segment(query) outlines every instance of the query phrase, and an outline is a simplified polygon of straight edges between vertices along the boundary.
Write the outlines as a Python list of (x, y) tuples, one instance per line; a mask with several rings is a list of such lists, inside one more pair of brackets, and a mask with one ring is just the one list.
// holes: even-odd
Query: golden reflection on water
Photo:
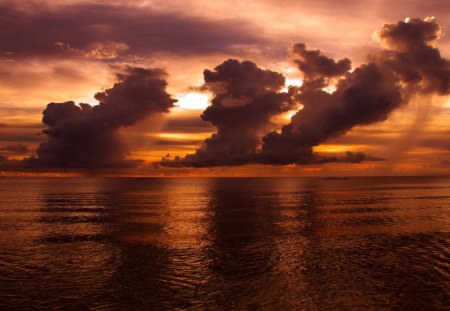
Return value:
[(0, 191), (0, 229), (2, 238), (0, 242), (0, 292), (9, 306), (48, 308), (59, 306), (78, 308), (122, 309), (251, 308), (316, 310), (333, 306), (338, 309), (381, 308), (401, 308), (426, 304), (439, 309), (447, 292), (444, 280), (449, 280), (449, 179), (409, 179), (405, 178), (332, 180), (309, 178), (228, 179), (224, 178), (162, 179), (91, 179), (75, 178), (62, 181), (57, 179), (7, 179)]

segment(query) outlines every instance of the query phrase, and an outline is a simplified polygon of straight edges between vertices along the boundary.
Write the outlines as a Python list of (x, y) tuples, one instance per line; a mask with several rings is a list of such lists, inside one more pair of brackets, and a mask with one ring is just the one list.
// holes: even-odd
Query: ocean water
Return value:
[(106, 178), (0, 178), (0, 310), (186, 310), (450, 310), (450, 177), (376, 177), (343, 179), (299, 178), (164, 178), (158, 179)]

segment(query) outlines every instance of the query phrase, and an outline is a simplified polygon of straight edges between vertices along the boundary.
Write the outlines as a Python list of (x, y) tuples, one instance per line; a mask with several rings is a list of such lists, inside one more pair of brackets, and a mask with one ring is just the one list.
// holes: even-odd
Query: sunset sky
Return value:
[(50, 1), (24, 1), (0, 0), (0, 175), (35, 174), (84, 174), (154, 176), (341, 176), (364, 175), (431, 175), (450, 174), (450, 2), (441, 0), (295, 1), (256, 0), (238, 1), (175, 0), (165, 1), (82, 1), (72, 0)]

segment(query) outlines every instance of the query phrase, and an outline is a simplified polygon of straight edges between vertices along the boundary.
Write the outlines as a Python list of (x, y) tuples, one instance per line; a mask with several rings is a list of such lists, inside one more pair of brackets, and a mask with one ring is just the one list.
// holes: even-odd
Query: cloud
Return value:
[(336, 84), (336, 90), (331, 94), (323, 90), (324, 83), (308, 83), (301, 87), (298, 98), (304, 107), (293, 116), (291, 123), (283, 127), (281, 133), (273, 132), (264, 137), (263, 153), (276, 158), (275, 162), (298, 163), (295, 158), (303, 159), (303, 153), (309, 155), (313, 147), (344, 134), (357, 125), (366, 125), (386, 120), (392, 111), (408, 102), (412, 94), (426, 94), (430, 93), (447, 94), (450, 75), (449, 61), (441, 57), (439, 51), (433, 46), (440, 35), (441, 30), (436, 19), (410, 19), (409, 21), (383, 26), (378, 35), (386, 49), (372, 57), (371, 62), (362, 65), (351, 72), (345, 72), (346, 66), (342, 65), (342, 70), (338, 70), (338, 64), (346, 61), (333, 62), (328, 60), (327, 70), (317, 70), (315, 64), (320, 55), (306, 60), (299, 64), (299, 69), (305, 72), (306, 82), (318, 79), (323, 82), (323, 78), (346, 73)]
[(235, 165), (247, 162), (249, 157), (254, 155), (261, 143), (261, 136), (268, 128), (272, 117), (293, 108), (292, 97), (290, 93), (280, 91), (286, 81), (282, 74), (273, 71), (260, 69), (253, 62), (247, 61), (240, 62), (234, 59), (230, 59), (217, 66), (213, 71), (205, 69), (204, 74), (205, 83), (203, 89), (210, 91), (214, 94), (211, 105), (202, 113), (201, 118), (217, 127), (217, 132), (205, 140), (195, 154), (188, 155), (184, 159), (168, 163), (176, 164), (181, 161), (181, 165), (196, 166)]
[(436, 48), (437, 42), (441, 35), (442, 29), (436, 18), (426, 18), (424, 19), (412, 18), (393, 24), (383, 25), (382, 29), (376, 34), (385, 50), (377, 55), (375, 60), (382, 63), (390, 68), (394, 72), (399, 75), (402, 82), (407, 84), (407, 87), (413, 89), (410, 91), (421, 93), (436, 93), (440, 95), (444, 95), (450, 93), (450, 61), (442, 57), (439, 50)]
[(245, 46), (267, 42), (251, 23), (241, 20), (226, 19), (214, 20), (176, 12), (164, 12), (153, 9), (149, 6), (143, 7), (136, 6), (82, 3), (52, 6), (41, 3), (23, 3), (14, 1), (10, 3), (0, 3), (0, 54), (5, 53), (10, 57), (31, 56), (76, 56), (107, 60), (140, 56), (144, 56), (150, 53), (165, 53), (183, 55), (233, 51), (239, 45)]
[[(217, 72), (205, 71), (205, 82), (207, 86), (213, 82), (223, 82), (213, 87), (216, 95), (211, 106), (201, 115), (205, 121), (209, 121), (218, 128), (218, 132), (204, 142), (201, 148), (195, 153), (174, 161), (163, 160), (163, 165), (209, 166), (226, 165), (238, 165), (250, 163), (281, 164), (301, 164), (335, 162), (356, 162), (380, 159), (360, 154), (347, 154), (342, 157), (324, 157), (312, 151), (314, 147), (345, 134), (357, 125), (368, 125), (386, 120), (392, 111), (406, 104), (412, 96), (433, 94), (444, 95), (449, 93), (450, 66), (448, 60), (441, 57), (439, 50), (435, 46), (442, 29), (435, 18), (412, 19), (394, 24), (384, 25), (377, 34), (384, 49), (369, 54), (369, 61), (350, 72), (350, 62), (347, 58), (336, 61), (315, 50), (307, 50), (305, 44), (295, 44), (292, 53), (295, 61), (304, 76), (304, 84), (299, 88), (291, 88), (291, 96), (296, 90), (296, 99), (302, 107), (280, 131), (272, 131), (260, 138), (254, 131), (266, 129), (272, 115), (285, 111), (281, 107), (294, 107), (288, 93), (269, 93), (279, 95), (266, 98), (265, 105), (276, 108), (274, 110), (264, 109), (268, 114), (259, 119), (259, 110), (248, 109), (255, 102), (252, 96), (246, 101), (243, 93), (248, 89), (267, 90), (266, 79), (257, 79), (235, 69), (224, 66), (227, 62), (216, 68)], [(226, 73), (239, 73), (239, 79), (224, 76), (219, 69), (223, 65)], [(278, 105), (282, 96), (289, 105), (283, 106)], [(335, 91), (330, 92), (324, 89), (335, 83)], [(278, 73), (270, 72), (274, 77)]]
[(90, 44), (84, 49), (73, 48), (70, 44), (62, 42), (55, 42), (55, 46), (56, 46), (67, 52), (71, 53), (88, 58), (101, 59), (113, 59), (117, 58), (126, 51), (130, 49), (130, 48), (127, 44), (119, 42), (113, 42), (108, 41), (104, 42), (94, 42)]
[(210, 132), (214, 130), (214, 128), (211, 124), (204, 122), (197, 114), (196, 116), (178, 117), (177, 118), (168, 116), (167, 121), (164, 126), (163, 131), (166, 132), (195, 133)]
[(450, 134), (450, 131), (444, 131), (441, 133), (435, 133), (429, 137), (421, 140), (419, 144), (421, 146), (429, 148), (444, 150), (450, 151), (450, 141), (448, 138)]
[(307, 50), (306, 45), (302, 43), (298, 43), (293, 46), (292, 51), (292, 56), (294, 57), (294, 61), (297, 65), (304, 75), (305, 81), (311, 83), (319, 80), (321, 85), (325, 84), (325, 79), (336, 77), (340, 77), (350, 70), (351, 66), (351, 61), (347, 58), (337, 61), (324, 55), (318, 50)]
[[(1, 143), (0, 148), (5, 148), (11, 146), (23, 145), (25, 142), (28, 149), (30, 143), (42, 142), (42, 135), (36, 135), (43, 129), (43, 125), (38, 123), (27, 123), (17, 122), (13, 123), (11, 121), (0, 126), (0, 141)], [(0, 113), (6, 111), (0, 108)]]
[(47, 136), (48, 140), (40, 144), (37, 150), (37, 157), (24, 159), (24, 165), (34, 167), (79, 168), (87, 168), (130, 167), (138, 165), (140, 161), (125, 160), (129, 150), (124, 140), (118, 133), (121, 128), (131, 126), (149, 116), (161, 113), (167, 113), (175, 102), (166, 91), (165, 73), (159, 69), (147, 69), (135, 67), (127, 67), (123, 73), (117, 74), (118, 82), (111, 88), (96, 94), (95, 98), (99, 101), (99, 105), (93, 106), (82, 103), (77, 105), (72, 101), (61, 103), (49, 103), (43, 113), (43, 121), (48, 127), (41, 132)]
[(329, 156), (323, 157), (319, 156), (318, 158), (318, 162), (321, 163), (335, 162), (350, 163), (358, 163), (366, 161), (384, 161), (385, 159), (378, 157), (371, 156), (361, 152), (353, 152), (347, 151), (344, 156)]
[[(264, 137), (263, 152), (274, 157), (279, 155), (289, 163), (294, 162), (296, 156), (308, 151), (313, 147), (344, 134), (356, 125), (367, 125), (372, 123), (386, 120), (390, 112), (403, 104), (403, 98), (396, 77), (392, 72), (384, 70), (372, 63), (360, 67), (339, 81), (336, 91), (331, 94), (321, 89), (303, 88), (298, 97), (304, 108), (292, 117), (291, 123), (282, 128), (281, 133), (275, 132), (270, 133)], [(289, 159), (284, 155), (291, 152)], [(276, 162), (283, 161), (279, 158)]]
[(15, 144), (13, 145), (9, 145), (2, 147), (0, 147), (0, 151), (5, 151), (9, 153), (18, 154), (26, 154), (30, 152), (29, 148), (26, 146), (22, 144)]

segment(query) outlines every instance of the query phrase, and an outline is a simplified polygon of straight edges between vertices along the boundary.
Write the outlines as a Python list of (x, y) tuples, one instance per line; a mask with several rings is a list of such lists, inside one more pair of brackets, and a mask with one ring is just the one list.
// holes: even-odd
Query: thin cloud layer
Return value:
[[(254, 139), (252, 143), (246, 142), (247, 149), (241, 147), (241, 138), (245, 139), (247, 131), (233, 125), (233, 120), (239, 120), (239, 116), (247, 117), (246, 113), (240, 111), (237, 117), (234, 113), (225, 114), (231, 109), (219, 104), (224, 100), (223, 95), (216, 95), (211, 105), (203, 114), (204, 121), (211, 121), (218, 129), (218, 133), (206, 140), (197, 152), (180, 159), (162, 161), (162, 165), (197, 166), (237, 165), (251, 163), (282, 164), (307, 164), (345, 161), (352, 162), (379, 159), (363, 155), (347, 154), (342, 158), (325, 157), (313, 152), (313, 148), (335, 138), (343, 135), (358, 125), (367, 125), (386, 120), (391, 112), (407, 103), (412, 96), (433, 94), (442, 95), (449, 94), (450, 65), (449, 60), (442, 58), (435, 44), (441, 33), (441, 28), (435, 18), (411, 19), (394, 24), (384, 25), (378, 34), (383, 50), (372, 53), (369, 57), (369, 61), (350, 72), (350, 61), (346, 59), (336, 61), (322, 54), (318, 51), (307, 50), (305, 44), (296, 44), (292, 52), (299, 69), (304, 74), (304, 84), (297, 89), (296, 100), (304, 107), (291, 118), (291, 122), (283, 127), (280, 132), (273, 131), (265, 135), (262, 139)], [(236, 98), (232, 91), (236, 88), (234, 80), (221, 79), (226, 97)], [(271, 119), (267, 117), (258, 120), (256, 127), (249, 119), (244, 122), (250, 128), (265, 128)], [(230, 129), (240, 129), (235, 132), (229, 132), (232, 138), (222, 143), (222, 135)], [(210, 116), (220, 107), (220, 122)], [(211, 82), (210, 71), (205, 71), (205, 83)], [(216, 141), (220, 142), (213, 152), (208, 152)], [(238, 86), (246, 87), (247, 80), (239, 81)], [(331, 94), (326, 88), (334, 85), (335, 89)], [(255, 80), (263, 90), (266, 86), (262, 82)], [(269, 99), (274, 102), (265, 104), (277, 106), (277, 100)], [(252, 111), (251, 116), (257, 119), (258, 113)], [(282, 112), (276, 109), (271, 115)], [(235, 106), (246, 107), (248, 103)], [(290, 108), (294, 104), (290, 100)]]
[(203, 121), (200, 116), (196, 115), (195, 116), (172, 118), (168, 117), (163, 129), (163, 131), (168, 132), (174, 132), (192, 134), (206, 132), (211, 132), (215, 129), (212, 125)]
[(111, 88), (96, 94), (95, 98), (99, 101), (99, 105), (95, 106), (82, 103), (77, 105), (72, 101), (61, 103), (49, 103), (43, 113), (43, 121), (48, 127), (41, 132), (47, 136), (48, 140), (40, 144), (37, 150), (37, 157), (28, 158), (23, 161), (24, 165), (34, 167), (83, 168), (95, 169), (99, 168), (132, 167), (137, 165), (141, 161), (131, 161), (125, 159), (129, 152), (127, 144), (119, 134), (121, 128), (131, 126), (151, 115), (169, 112), (175, 102), (166, 91), (165, 73), (159, 69), (148, 69), (133, 67), (128, 67), (124, 73), (117, 74), (118, 82)]
[(29, 148), (23, 144), (16, 144), (12, 145), (8, 145), (3, 147), (0, 147), (0, 151), (3, 152), (5, 152), (13, 154), (18, 154), (18, 155), (22, 154), (26, 154), (31, 151), (29, 149)]

